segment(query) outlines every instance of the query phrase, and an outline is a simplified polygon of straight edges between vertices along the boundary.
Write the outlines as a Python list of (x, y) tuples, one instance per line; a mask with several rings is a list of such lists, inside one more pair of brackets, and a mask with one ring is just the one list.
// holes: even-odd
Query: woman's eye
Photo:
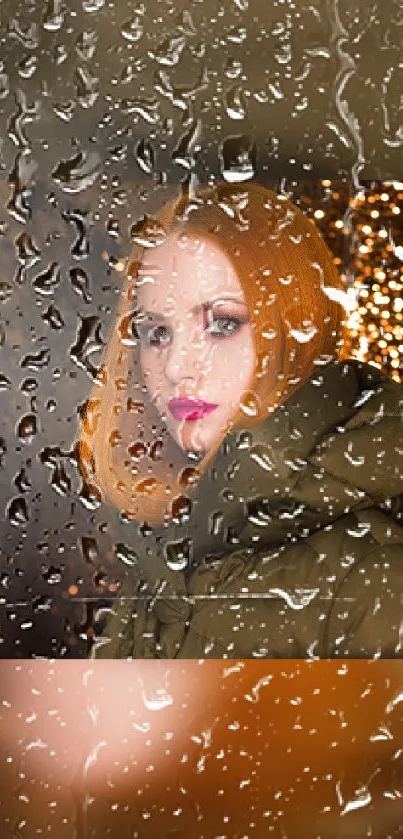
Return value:
[[(153, 329), (148, 330), (147, 336), (150, 336), (148, 340), (151, 346), (160, 345), (161, 341), (160, 338), (164, 336), (164, 332), (168, 332), (164, 326), (158, 326)], [(166, 340), (163, 340), (162, 343), (166, 343)]]
[[(219, 317), (214, 320), (212, 325), (208, 331), (216, 337), (225, 337), (233, 334), (237, 331), (241, 324), (241, 322), (238, 318), (232, 317)], [(213, 328), (218, 324), (223, 324), (220, 330), (216, 333)]]
[[(137, 335), (140, 340), (144, 341), (147, 345), (154, 346), (159, 346), (161, 343), (161, 338), (164, 338), (164, 333), (167, 332), (166, 328), (164, 326), (160, 325), (153, 327), (148, 326), (144, 323), (140, 323), (138, 322), (135, 327)], [(162, 342), (164, 345), (166, 342), (166, 338)]]

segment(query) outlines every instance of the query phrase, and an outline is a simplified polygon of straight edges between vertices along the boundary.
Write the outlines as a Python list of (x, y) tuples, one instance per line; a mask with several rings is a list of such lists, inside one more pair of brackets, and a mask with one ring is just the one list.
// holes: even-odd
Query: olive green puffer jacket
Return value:
[(308, 381), (257, 429), (232, 431), (226, 438), (209, 469), (201, 480), (188, 521), (147, 533), (127, 525), (127, 538), (115, 548), (130, 571), (89, 653), (89, 658), (240, 659), (259, 658), (403, 658), (403, 388), (372, 365), (351, 360), (318, 366)]

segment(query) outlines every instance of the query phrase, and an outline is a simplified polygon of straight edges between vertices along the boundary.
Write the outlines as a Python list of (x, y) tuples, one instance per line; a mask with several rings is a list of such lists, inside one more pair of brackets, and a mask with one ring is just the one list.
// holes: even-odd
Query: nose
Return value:
[(164, 372), (167, 379), (173, 384), (178, 384), (183, 378), (198, 379), (202, 371), (207, 373), (207, 361), (205, 344), (195, 333), (193, 337), (188, 330), (183, 330), (183, 332), (174, 334), (166, 351), (166, 358), (164, 368)]

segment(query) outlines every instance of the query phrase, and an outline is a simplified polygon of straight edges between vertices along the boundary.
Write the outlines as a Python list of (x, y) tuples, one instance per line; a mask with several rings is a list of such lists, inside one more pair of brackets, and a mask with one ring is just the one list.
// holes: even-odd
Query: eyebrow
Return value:
[[(197, 314), (203, 311), (207, 311), (214, 306), (230, 303), (246, 307), (247, 304), (242, 300), (238, 300), (233, 298), (226, 298), (222, 297), (213, 301), (207, 301), (201, 304), (197, 305), (190, 310), (192, 314)], [(154, 319), (165, 320), (166, 316), (165, 315), (150, 311), (144, 311), (140, 308), (138, 308), (138, 313)]]

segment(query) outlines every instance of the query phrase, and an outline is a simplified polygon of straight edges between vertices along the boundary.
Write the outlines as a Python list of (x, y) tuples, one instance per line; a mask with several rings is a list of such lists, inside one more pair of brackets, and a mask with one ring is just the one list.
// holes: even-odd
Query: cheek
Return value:
[(255, 366), (256, 358), (253, 338), (247, 331), (239, 338), (232, 348), (228, 348), (228, 363), (235, 376), (240, 380), (251, 375)]
[(254, 372), (256, 365), (256, 355), (255, 344), (252, 330), (250, 329), (248, 333), (244, 342), (243, 359), (243, 366), (246, 376), (250, 377)]
[(255, 354), (254, 345), (249, 338), (241, 337), (238, 342), (225, 346), (225, 350), (217, 359), (217, 363), (214, 370), (215, 375), (221, 380), (223, 389), (227, 395), (232, 394), (236, 396), (246, 387), (254, 373), (255, 367)]
[(154, 354), (150, 353), (144, 350), (140, 355), (140, 366), (143, 377), (146, 384), (154, 381), (158, 378), (159, 374), (159, 366)]

